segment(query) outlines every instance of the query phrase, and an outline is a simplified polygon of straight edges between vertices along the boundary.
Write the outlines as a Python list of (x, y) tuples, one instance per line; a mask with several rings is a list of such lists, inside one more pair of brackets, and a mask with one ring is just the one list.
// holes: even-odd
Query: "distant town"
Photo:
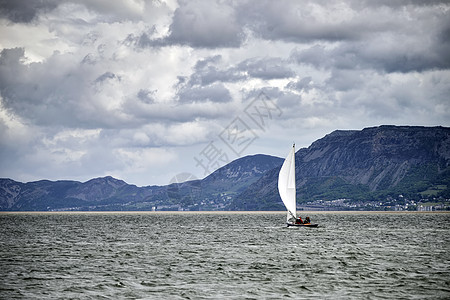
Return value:
[[(420, 200), (420, 201), (404, 199), (403, 195), (399, 195), (400, 201), (394, 199), (390, 202), (368, 201), (360, 201), (356, 202), (349, 199), (340, 199), (329, 201), (319, 200), (303, 203), (297, 205), (297, 210), (302, 211), (418, 211), (422, 212), (441, 211), (450, 211), (450, 199), (437, 198)], [(51, 211), (74, 211), (87, 210), (91, 211), (106, 210), (127, 211), (131, 210), (146, 211), (229, 211), (225, 205), (221, 203), (203, 201), (187, 207), (184, 207), (178, 204), (172, 205), (161, 205), (155, 206), (150, 203), (142, 203), (138, 206), (134, 203), (125, 203), (112, 207), (109, 205), (98, 205), (79, 207), (74, 207), (62, 209), (51, 209)], [(243, 208), (237, 211), (246, 210)]]
[(420, 201), (407, 199), (403, 196), (399, 194), (398, 199), (391, 199), (391, 201), (386, 201), (382, 202), (376, 201), (361, 201), (355, 202), (348, 199), (340, 199), (329, 201), (317, 200), (298, 205), (298, 210), (313, 211), (344, 211), (348, 210), (353, 211), (357, 210), (364, 211), (437, 211), (450, 210), (450, 199), (437, 198), (420, 200)]

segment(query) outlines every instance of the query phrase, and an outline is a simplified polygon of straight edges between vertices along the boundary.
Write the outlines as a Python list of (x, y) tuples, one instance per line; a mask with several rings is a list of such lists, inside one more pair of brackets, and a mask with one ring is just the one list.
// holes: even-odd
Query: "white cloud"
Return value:
[(114, 2), (99, 0), (30, 2), (17, 0), (0, 5), (0, 114), (1, 176), (25, 181), (46, 178), (87, 180), (95, 176), (112, 175), (139, 185), (167, 183), (177, 173), (188, 172), (204, 176), (193, 159), (210, 141), (220, 142), (219, 133), (237, 117), (245, 118), (244, 108), (263, 90), (283, 112), (264, 130), (253, 128), (259, 137), (243, 154), (256, 153), (262, 148), (266, 154), (286, 155), (279, 145), (295, 140), (302, 147), (334, 129), (356, 129), (384, 124), (449, 126), (450, 62), (450, 24), (448, 20), (450, 5), (445, 1), (287, 1), (145, 1), (133, 0)]

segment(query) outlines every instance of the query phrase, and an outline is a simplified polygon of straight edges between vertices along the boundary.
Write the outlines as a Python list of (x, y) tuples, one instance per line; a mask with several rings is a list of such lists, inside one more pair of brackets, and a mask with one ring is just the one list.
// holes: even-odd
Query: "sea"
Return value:
[(285, 226), (286, 214), (279, 212), (136, 212), (132, 213), (118, 212), (80, 213), (0, 213), (0, 299), (450, 299), (450, 213), (302, 212), (302, 218), (309, 216), (313, 223), (319, 223), (319, 228), (294, 228)]

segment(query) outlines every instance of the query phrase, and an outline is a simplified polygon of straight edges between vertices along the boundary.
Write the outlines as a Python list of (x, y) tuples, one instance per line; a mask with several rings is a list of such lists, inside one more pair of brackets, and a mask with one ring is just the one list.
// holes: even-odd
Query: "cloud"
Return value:
[(182, 90), (179, 94), (179, 101), (183, 103), (206, 102), (204, 101), (217, 102), (230, 102), (232, 99), (230, 94), (227, 88), (221, 83), (215, 83), (208, 86), (196, 87), (191, 87), (187, 89)]
[(423, 71), (433, 69), (450, 69), (450, 55), (444, 49), (450, 50), (446, 44), (436, 43), (436, 45), (429, 45), (425, 47), (422, 45), (416, 45), (412, 40), (401, 43), (393, 36), (377, 39), (339, 45), (331, 49), (322, 45), (315, 45), (307, 49), (295, 50), (292, 54), (291, 58), (298, 63), (303, 64), (310, 64), (317, 68), (326, 69), (375, 69), (385, 73)]
[(23, 0), (15, 0), (13, 1), (1, 1), (0, 6), (0, 16), (7, 18), (13, 22), (22, 22), (26, 23), (30, 22), (40, 13), (49, 11), (56, 8), (60, 1), (52, 0), (31, 1)]
[[(446, 19), (447, 12), (431, 2), (420, 9), (415, 9), (414, 5), (406, 5), (400, 8), (380, 5), (369, 11), (366, 7), (355, 7), (361, 11), (365, 21), (371, 27), (357, 39), (344, 41), (340, 38), (336, 44), (324, 44), (316, 43), (309, 47), (295, 50), (292, 55), (292, 59), (299, 63), (310, 64), (317, 68), (330, 69), (334, 68), (343, 69), (374, 69), (389, 73), (394, 72), (406, 72), (421, 71), (433, 69), (450, 69), (450, 39), (446, 38), (448, 34), (449, 23)], [(352, 30), (361, 32), (360, 27), (356, 22)], [(362, 26), (362, 33), (364, 31), (367, 26)], [(379, 26), (372, 25), (380, 22)]]
[(194, 72), (190, 76), (187, 84), (190, 86), (194, 86), (199, 85), (203, 86), (211, 84), (218, 82), (236, 82), (244, 80), (248, 77), (234, 67), (229, 66), (225, 69), (221, 69), (219, 65), (223, 62), (221, 55), (216, 55), (212, 57), (207, 57), (203, 59), (197, 61), (194, 68)]
[(72, 5), (80, 5), (98, 15), (101, 19), (101, 21), (112, 22), (127, 20), (132, 19), (132, 20), (153, 19), (164, 18), (164, 15), (168, 14), (170, 10), (169, 5), (164, 1), (140, 1), (128, 0), (120, 1), (92, 0), (81, 0), (77, 1), (65, 0), (45, 0), (33, 1), (21, 0), (7, 1), (0, 2), (0, 16), (6, 18), (15, 23), (28, 23), (36, 20), (36, 18), (63, 6)]
[(257, 35), (270, 40), (283, 40), (291, 42), (305, 42), (313, 40), (325, 40), (330, 41), (359, 39), (364, 28), (355, 31), (354, 16), (355, 13), (349, 5), (344, 2), (331, 1), (319, 3), (311, 1), (296, 2), (292, 1), (279, 1), (275, 2), (271, 1), (249, 1), (245, 6), (241, 14), (241, 18), (247, 20), (249, 28)]
[(97, 78), (96, 78), (94, 82), (97, 83), (101, 83), (107, 80), (111, 79), (115, 79), (120, 81), (120, 77), (119, 77), (115, 74), (111, 72), (105, 72)]
[(156, 91), (151, 91), (147, 89), (140, 89), (137, 95), (137, 98), (141, 101), (146, 104), (151, 104), (155, 103), (154, 97), (154, 93), (155, 95)]
[(109, 21), (114, 21), (134, 19), (141, 19), (144, 13), (147, 5), (154, 8), (152, 1), (140, 1), (128, 0), (118, 1), (96, 0), (82, 0), (77, 2), (84, 5), (90, 10), (94, 11), (100, 15), (104, 17)]
[(218, 139), (218, 135), (236, 118), (246, 118), (245, 109), (263, 91), (282, 112), (266, 129), (257, 131), (258, 139), (246, 151), (258, 152), (260, 144), (268, 154), (281, 155), (278, 145), (296, 140), (301, 147), (336, 129), (356, 129), (383, 124), (420, 125), (449, 125), (450, 63), (450, 7), (446, 1), (281, 1), (252, 0), (240, 1), (143, 1), (65, 0), (49, 1), (3, 1), (0, 5), (0, 128), (0, 175), (19, 179), (62, 178), (89, 178), (110, 174), (137, 184), (165, 183), (177, 173), (188, 171), (202, 178), (202, 169), (197, 170), (193, 158), (206, 144)]
[(264, 58), (256, 57), (232, 64), (223, 64), (222, 56), (218, 55), (200, 60), (196, 63), (192, 74), (188, 77), (180, 77), (177, 86), (179, 89), (179, 99), (183, 102), (190, 102), (206, 100), (217, 102), (227, 102), (232, 100), (229, 90), (223, 83), (236, 84), (242, 86), (242, 83), (254, 79), (265, 81), (291, 78), (296, 76), (295, 72), (291, 69), (283, 59), (276, 57), (266, 57)]
[(311, 76), (307, 76), (300, 79), (294, 80), (296, 81), (291, 81), (287, 84), (286, 88), (290, 90), (295, 90), (299, 92), (304, 91), (308, 91), (312, 88), (311, 84), (312, 82), (312, 78)]
[(253, 31), (255, 35), (271, 40), (281, 40), (298, 43), (326, 41), (327, 42), (340, 42), (362, 41), (373, 36), (390, 32), (398, 33), (398, 37), (402, 37), (402, 33), (406, 32), (413, 37), (421, 35), (428, 30), (434, 31), (432, 27), (441, 28), (441, 24), (432, 24), (445, 22), (448, 2), (444, 1), (307, 1), (298, 2), (283, 0), (278, 2), (268, 1), (249, 1), (239, 7), (239, 20)]
[(213, 1), (180, 1), (180, 7), (175, 10), (172, 22), (170, 26), (170, 33), (167, 39), (171, 43), (203, 48), (237, 47), (240, 46), (243, 40), (243, 34), (242, 29), (237, 22), (235, 10), (231, 5), (231, 1), (224, 1), (220, 2), (215, 0)]
[(24, 49), (17, 48), (13, 49), (4, 49), (0, 54), (0, 92), (3, 98), (3, 104), (5, 108), (26, 119), (36, 124), (43, 125), (53, 125), (78, 126), (77, 124), (90, 127), (86, 122), (87, 111), (81, 100), (85, 99), (88, 93), (89, 79), (70, 55), (64, 55), (56, 54), (44, 63), (32, 63), (28, 65), (24, 65)]
[(254, 58), (248, 59), (238, 64), (237, 68), (242, 71), (245, 71), (250, 77), (257, 78), (266, 79), (264, 80), (287, 78), (294, 77), (295, 74), (290, 68), (283, 60), (279, 58), (274, 57), (272, 58)]

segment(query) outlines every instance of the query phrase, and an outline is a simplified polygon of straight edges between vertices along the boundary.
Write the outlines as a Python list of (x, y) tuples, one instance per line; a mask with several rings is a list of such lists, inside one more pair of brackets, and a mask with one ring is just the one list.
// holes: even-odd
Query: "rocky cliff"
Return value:
[[(296, 175), (297, 197), (299, 202), (317, 199), (331, 200), (339, 198), (357, 199), (374, 197), (382, 199), (391, 194), (400, 193), (420, 193), (436, 185), (447, 185), (449, 180), (450, 154), (450, 128), (436, 127), (381, 126), (355, 131), (347, 131), (337, 130), (314, 142), (310, 147), (299, 150), (296, 154)], [(257, 182), (252, 185), (245, 191), (230, 205), (231, 210), (245, 206), (250, 209), (262, 209), (261, 205), (273, 205), (277, 203), (281, 204), (277, 191), (277, 179), (279, 169), (274, 169), (266, 174)]]
[(412, 127), (380, 126), (382, 127), (367, 128), (361, 131), (335, 131), (312, 144), (308, 149), (300, 151), (297, 156), (298, 165), (297, 170), (301, 186), (305, 185), (307, 177), (323, 177), (338, 176), (350, 183), (367, 185), (371, 191), (389, 188), (398, 185), (414, 167), (430, 164), (434, 165), (439, 173), (449, 167), (450, 159), (450, 129), (439, 127), (430, 128), (424, 127)]

